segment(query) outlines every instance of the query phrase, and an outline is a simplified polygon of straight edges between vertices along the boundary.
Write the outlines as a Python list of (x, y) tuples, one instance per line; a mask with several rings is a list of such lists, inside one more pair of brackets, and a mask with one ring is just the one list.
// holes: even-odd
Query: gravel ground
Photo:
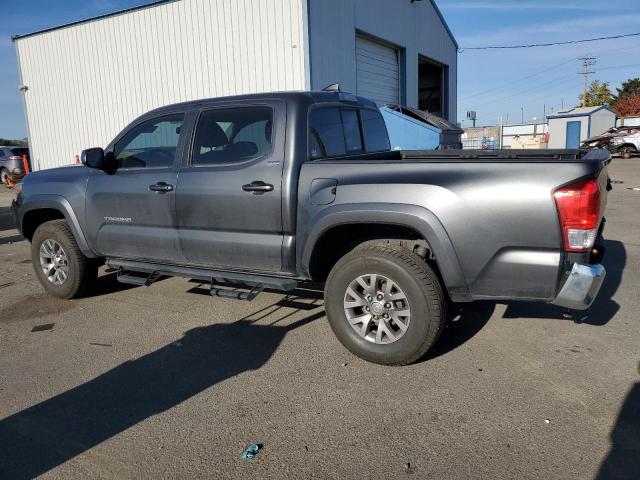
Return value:
[[(448, 478), (537, 479), (640, 478), (640, 210), (640, 174), (640, 159), (615, 159), (609, 170), (615, 182), (607, 210), (607, 279), (597, 303), (577, 323), (562, 318), (560, 309), (541, 304), (480, 302), (463, 306), (447, 328), (435, 350), (422, 362), (403, 368), (382, 367), (356, 359), (336, 341), (324, 317), (321, 296), (309, 290), (290, 294), (264, 293), (251, 303), (209, 298), (197, 284), (181, 279), (164, 280), (148, 288), (127, 288), (102, 271), (96, 297), (66, 302), (45, 296), (32, 271), (28, 244), (13, 230), (9, 192), (0, 192), (0, 479), (8, 478), (199, 478)], [(245, 444), (255, 442), (265, 446), (254, 460), (240, 459)]]

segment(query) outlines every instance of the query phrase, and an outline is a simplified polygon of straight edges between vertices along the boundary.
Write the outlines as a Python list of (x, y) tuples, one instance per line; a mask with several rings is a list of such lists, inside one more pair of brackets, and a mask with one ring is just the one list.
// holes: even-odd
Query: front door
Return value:
[(177, 167), (181, 159), (182, 129), (185, 114), (179, 113), (154, 118), (135, 125), (115, 143), (112, 153), (116, 167), (114, 172), (95, 171), (89, 178), (86, 196), (86, 218), (91, 244), (100, 255), (107, 257), (169, 261), (183, 261), (178, 240), (175, 205), (177, 177)]
[(282, 201), (281, 186), (284, 154), (286, 106), (282, 101), (226, 105), (201, 111), (196, 126), (190, 158), (184, 161), (178, 177), (176, 208), (181, 248), (186, 258), (194, 264), (273, 272), (282, 271)]
[(571, 121), (566, 123), (566, 149), (575, 149), (579, 148), (580, 144), (581, 125), (581, 121)]

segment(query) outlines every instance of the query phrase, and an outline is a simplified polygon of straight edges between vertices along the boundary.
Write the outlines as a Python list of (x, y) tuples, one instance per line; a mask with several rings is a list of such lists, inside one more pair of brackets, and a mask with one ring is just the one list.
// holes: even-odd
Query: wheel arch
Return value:
[[(392, 232), (392, 238), (403, 238), (408, 235), (409, 239), (424, 240), (432, 256), (444, 284), (453, 301), (470, 301), (471, 297), (468, 290), (457, 255), (446, 231), (438, 219), (431, 211), (419, 206), (395, 204), (355, 204), (349, 205), (341, 204), (324, 210), (310, 221), (312, 227), (304, 237), (298, 251), (298, 264), (303, 275), (313, 279), (317, 272), (316, 265), (320, 262), (324, 262), (324, 268), (331, 268), (338, 258), (325, 258), (319, 255), (329, 239), (340, 238), (334, 251), (342, 255), (357, 245), (373, 239), (387, 239)], [(339, 234), (357, 232), (356, 238)], [(379, 230), (378, 236), (370, 234)]]
[(63, 197), (55, 195), (42, 195), (35, 198), (30, 198), (27, 203), (22, 205), (18, 214), (18, 225), (21, 232), (24, 237), (31, 241), (36, 230), (39, 226), (48, 221), (60, 219), (66, 220), (75, 239), (80, 249), (85, 256), (93, 259), (97, 256), (91, 249), (83, 233), (76, 215), (69, 202)]

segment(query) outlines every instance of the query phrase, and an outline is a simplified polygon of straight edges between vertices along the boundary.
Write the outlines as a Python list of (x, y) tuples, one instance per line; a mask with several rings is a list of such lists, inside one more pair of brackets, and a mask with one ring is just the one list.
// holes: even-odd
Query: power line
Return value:
[(506, 46), (494, 46), (472, 47), (468, 47), (460, 48), (459, 51), (462, 52), (469, 50), (479, 50), (502, 49), (519, 49), (526, 48), (547, 47), (591, 42), (598, 41), (624, 38), (640, 36), (640, 32), (626, 34), (585, 39), (568, 41), (533, 44), (514, 45)]
[(477, 97), (481, 97), (496, 91), (502, 90), (505, 85), (511, 85), (514, 83), (519, 82), (533, 78), (561, 67), (575, 61), (574, 56), (572, 58), (550, 67), (544, 69), (535, 73), (519, 78), (503, 82), (504, 84), (485, 90), (481, 92), (465, 96), (460, 96), (460, 98), (464, 98), (466, 100)]

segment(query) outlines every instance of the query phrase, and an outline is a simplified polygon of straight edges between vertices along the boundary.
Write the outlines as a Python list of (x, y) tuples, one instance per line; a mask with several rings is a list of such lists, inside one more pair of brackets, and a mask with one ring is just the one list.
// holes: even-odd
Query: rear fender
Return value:
[(411, 229), (420, 234), (428, 243), (433, 253), (448, 292), (452, 300), (461, 302), (473, 300), (470, 295), (455, 251), (446, 231), (436, 216), (430, 211), (422, 207), (411, 205), (375, 203), (365, 204), (341, 204), (329, 207), (321, 211), (309, 221), (311, 228), (308, 232), (304, 232), (299, 239), (297, 257), (303, 275), (310, 276), (310, 265), (315, 246), (325, 233), (334, 227), (342, 225), (363, 223), (370, 224), (375, 223), (394, 224)]

